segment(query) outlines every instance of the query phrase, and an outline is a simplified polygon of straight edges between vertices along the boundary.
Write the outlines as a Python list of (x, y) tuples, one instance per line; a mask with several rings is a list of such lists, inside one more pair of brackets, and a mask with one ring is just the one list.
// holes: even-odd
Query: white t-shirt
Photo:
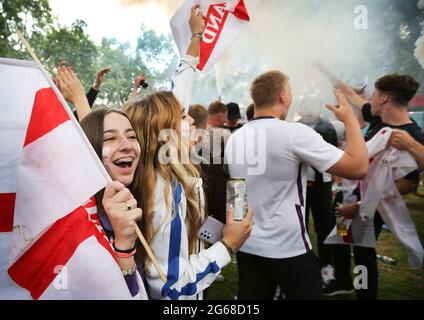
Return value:
[(239, 251), (269, 258), (289, 258), (304, 254), (312, 248), (305, 226), (305, 204), (307, 175), (309, 164), (322, 173), (328, 170), (343, 156), (343, 152), (332, 145), (325, 142), (321, 136), (312, 129), (302, 124), (296, 123), (290, 123), (273, 118), (265, 118), (251, 121), (232, 135), (227, 143), (225, 154), (231, 177), (236, 178), (243, 178), (247, 179), (248, 201), (253, 210), (255, 223), (251, 235)]

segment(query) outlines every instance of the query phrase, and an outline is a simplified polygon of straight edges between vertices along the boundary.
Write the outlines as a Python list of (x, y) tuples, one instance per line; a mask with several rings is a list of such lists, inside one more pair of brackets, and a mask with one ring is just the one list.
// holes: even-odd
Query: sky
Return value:
[(138, 5), (124, 6), (120, 0), (49, 0), (53, 12), (59, 19), (60, 24), (69, 26), (77, 19), (82, 19), (88, 24), (87, 31), (95, 42), (99, 44), (102, 37), (116, 38), (121, 42), (130, 42), (132, 46), (135, 46), (141, 23), (154, 30), (158, 33), (166, 33), (171, 32), (169, 25), (170, 18), (164, 9), (155, 2), (148, 2), (142, 5)]

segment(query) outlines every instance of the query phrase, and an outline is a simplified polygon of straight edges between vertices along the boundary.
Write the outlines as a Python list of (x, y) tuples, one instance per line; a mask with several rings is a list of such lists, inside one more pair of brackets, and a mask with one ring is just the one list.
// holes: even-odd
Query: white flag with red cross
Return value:
[(188, 21), (190, 20), (191, 9), (195, 4), (199, 4), (203, 14), (206, 18), (206, 28), (204, 32), (200, 47), (200, 62), (198, 66), (199, 70), (206, 71), (210, 70), (213, 66), (223, 55), (235, 41), (242, 31), (246, 28), (250, 18), (246, 7), (243, 0), (187, 0), (171, 19), (170, 25), (178, 48), (181, 55), (186, 54), (192, 36)]
[(107, 184), (107, 173), (92, 149), (88, 140), (67, 107), (65, 102), (44, 71), (32, 62), (0, 58), (0, 248), (0, 299), (131, 299), (131, 295), (119, 267), (113, 257), (111, 249), (97, 216), (95, 203), (92, 197)]

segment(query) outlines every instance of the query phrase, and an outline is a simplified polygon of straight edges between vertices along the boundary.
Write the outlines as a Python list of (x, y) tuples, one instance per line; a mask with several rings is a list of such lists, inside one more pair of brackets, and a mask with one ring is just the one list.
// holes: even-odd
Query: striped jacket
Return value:
[[(219, 242), (205, 250), (199, 241), (196, 254), (189, 255), (188, 234), (187, 207), (186, 198), (181, 184), (172, 185), (168, 197), (169, 207), (165, 200), (165, 187), (166, 181), (157, 173), (157, 182), (155, 192), (153, 222), (155, 233), (151, 246), (154, 253), (167, 278), (167, 283), (163, 283), (153, 265), (149, 266), (145, 277), (149, 293), (151, 299), (189, 300), (202, 299), (202, 291), (211, 285), (224, 266), (231, 262), (231, 258), (224, 246)], [(198, 191), (200, 206), (204, 207), (202, 180), (193, 178), (193, 185)]]

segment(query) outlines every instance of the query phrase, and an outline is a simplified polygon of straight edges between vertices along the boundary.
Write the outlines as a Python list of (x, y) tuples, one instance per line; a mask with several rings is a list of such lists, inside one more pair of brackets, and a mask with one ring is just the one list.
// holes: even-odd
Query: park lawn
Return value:
[[(424, 300), (424, 269), (416, 271), (409, 270), (407, 260), (407, 251), (393, 235), (388, 231), (383, 229), (379, 237), (377, 245), (377, 254), (392, 257), (398, 261), (397, 265), (392, 265), (379, 261), (379, 298), (383, 300)], [(215, 282), (211, 287), (207, 296), (207, 300), (233, 300), (237, 294), (238, 277), (237, 272), (237, 266), (233, 258), (233, 263), (223, 269), (222, 274), (226, 279), (222, 282)], [(411, 216), (415, 223), (419, 233), (422, 243), (424, 243), (424, 198), (416, 195), (409, 195), (406, 200)], [(314, 248), (316, 248), (316, 237), (313, 231), (313, 221), (310, 221), (311, 238)], [(353, 294), (349, 296), (341, 296), (334, 299), (347, 299), (352, 300), (356, 298)], [(424, 188), (420, 187), (420, 194), (424, 194)]]

